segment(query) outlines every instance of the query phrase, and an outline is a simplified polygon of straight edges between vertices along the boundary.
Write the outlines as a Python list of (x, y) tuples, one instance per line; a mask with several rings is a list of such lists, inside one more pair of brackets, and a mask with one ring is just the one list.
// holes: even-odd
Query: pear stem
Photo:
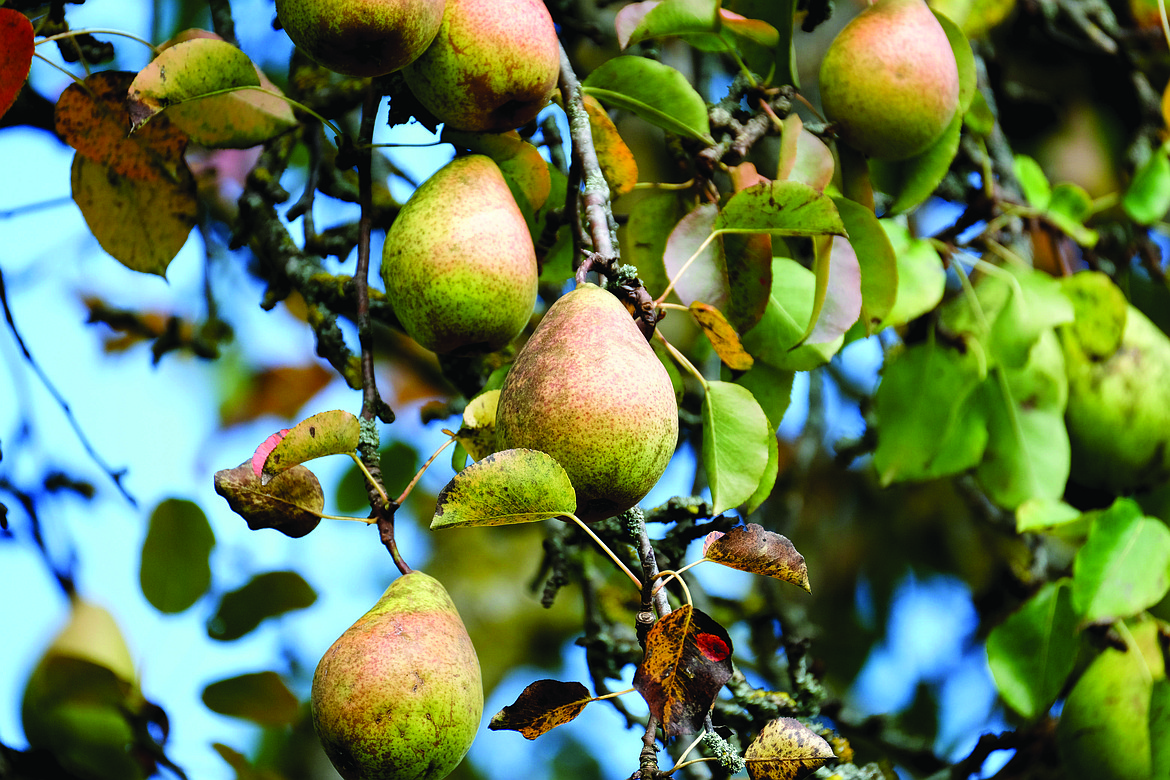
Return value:
[(602, 550), (629, 578), (640, 591), (644, 587), (642, 583), (603, 541), (581, 520), (571, 513), (565, 515), (579, 526)]
[(48, 36), (33, 44), (36, 46), (55, 41), (86, 35), (92, 35), (96, 34), (121, 36), (136, 41), (151, 49), (153, 53), (157, 55), (159, 49), (148, 41), (122, 30), (105, 28), (87, 28), (89, 29), (69, 30), (52, 36)]
[(452, 434), (430, 457), (423, 465), (395, 501), (395, 503), (399, 505), (403, 504), (424, 473), (444, 450), (457, 440)]

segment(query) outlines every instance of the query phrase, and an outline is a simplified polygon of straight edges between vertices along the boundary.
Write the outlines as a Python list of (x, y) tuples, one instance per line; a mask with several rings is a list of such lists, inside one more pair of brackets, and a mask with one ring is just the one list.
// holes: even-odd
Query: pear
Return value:
[(471, 155), (454, 159), (420, 186), (397, 216), (386, 236), (383, 249), (382, 277), (390, 300), (404, 330), (422, 346), (436, 352), (495, 350), (507, 344), (525, 327), (532, 313), (536, 297), (538, 273), (533, 243), (524, 219), (496, 163), (484, 155)]
[(67, 623), (51, 642), (32, 672), (24, 690), (21, 708), (22, 725), (31, 748), (51, 751), (63, 767), (75, 776), (97, 780), (134, 780), (148, 774), (132, 753), (135, 742), (135, 728), (130, 719), (142, 711), (144, 704), (130, 652), (112, 616), (103, 608), (74, 595)]
[(1066, 423), (1071, 444), (1071, 478), (1084, 485), (1125, 492), (1152, 487), (1170, 478), (1170, 339), (1142, 313), (1126, 301), (1123, 294), (1106, 275), (1095, 272), (1083, 272), (1066, 279), (1062, 286), (1074, 303), (1076, 322), (1059, 330), (1069, 383)]
[(514, 129), (532, 120), (544, 108), (557, 84), (560, 65), (559, 44), (553, 22), (543, 0), (448, 0), (440, 30), (431, 46), (403, 72), (407, 84), (420, 103), (446, 126), (459, 130), (496, 132)]
[(1151, 700), (1154, 684), (1165, 677), (1164, 661), (1156, 636), (1158, 630), (1156, 622), (1149, 618), (1130, 624), (1125, 651), (1108, 647), (1090, 663), (1066, 699), (1056, 731), (1057, 747), (1069, 777), (1092, 778), (1096, 780), (1149, 780), (1153, 776), (1150, 720)]
[(471, 745), (482, 717), (483, 693), (480, 668), (474, 647), (453, 602), (440, 581), (418, 570), (400, 577), (388, 587), (375, 605), (336, 640), (319, 662), (312, 682), (310, 702), (313, 724), (327, 756), (345, 780), (441, 780), (459, 764)]
[(502, 386), (495, 417), (498, 449), (524, 448), (540, 450), (554, 457), (565, 469), (577, 493), (577, 517), (587, 522), (606, 518), (636, 505), (658, 481), (675, 451), (678, 433), (678, 409), (669, 375), (624, 305), (614, 295), (595, 285), (583, 282), (554, 303), (517, 357)]
[(312, 60), (340, 74), (358, 77), (379, 76), (401, 69), (421, 55), (432, 42), (440, 27), (445, 9), (445, 0), (276, 0), (277, 16), (292, 42)]
[(954, 53), (940, 24), (923, 0), (879, 0), (852, 19), (832, 41), (821, 63), (819, 82), (824, 116), (835, 125), (838, 138), (864, 154), (878, 159), (897, 160), (908, 158), (923, 152), (940, 137), (954, 117), (959, 105), (959, 76)]

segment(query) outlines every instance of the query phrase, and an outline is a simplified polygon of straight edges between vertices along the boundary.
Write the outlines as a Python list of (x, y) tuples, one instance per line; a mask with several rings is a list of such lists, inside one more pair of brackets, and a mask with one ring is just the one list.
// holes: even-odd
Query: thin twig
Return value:
[(356, 268), (353, 280), (356, 303), (355, 322), (357, 326), (361, 355), (362, 399), (361, 418), (363, 434), (358, 450), (371, 482), (367, 487), (367, 493), (379, 530), (380, 538), (402, 575), (412, 571), (398, 550), (394, 535), (394, 517), (399, 505), (385, 500), (376, 433), (376, 421), (392, 422), (393, 414), (378, 393), (374, 371), (368, 280), (370, 260), (370, 235), (372, 228), (372, 150), (370, 145), (381, 96), (374, 81), (367, 89), (356, 151), (359, 183), (360, 218)]
[(73, 413), (69, 404), (48, 377), (33, 357), (18, 331), (7, 297), (3, 273), (0, 268), (0, 304), (3, 308), (6, 322), (24, 358), (47, 390), (63, 411), (76, 436), (88, 455), (112, 480), (119, 491), (132, 506), (138, 507), (136, 499), (130, 494), (121, 482), (126, 470), (113, 470), (97, 452), (85, 434)]

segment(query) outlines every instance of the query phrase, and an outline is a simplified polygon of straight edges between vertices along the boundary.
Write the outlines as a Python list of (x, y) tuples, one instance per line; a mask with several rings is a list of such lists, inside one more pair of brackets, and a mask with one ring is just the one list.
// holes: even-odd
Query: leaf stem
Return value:
[(37, 42), (34, 46), (39, 46), (42, 44), (79, 36), (99, 34), (106, 35), (116, 35), (128, 38), (138, 42), (148, 47), (156, 54), (159, 52), (159, 48), (149, 42), (130, 33), (116, 29), (96, 28), (91, 29), (69, 30), (52, 36), (48, 36)]
[(348, 453), (367, 480), (367, 486), (376, 490), (380, 496), (382, 504), (389, 504), (389, 499), (380, 482), (371, 473), (357, 453), (352, 452)]
[(573, 514), (570, 513), (565, 515), (579, 526), (602, 550), (630, 579), (640, 591), (644, 585), (633, 573), (616, 555), (596, 534), (591, 528)]
[(655, 593), (669, 582), (670, 579), (677, 579), (684, 592), (686, 602), (688, 606), (693, 606), (693, 601), (688, 587), (680, 575), (682, 571), (664, 570), (659, 572), (658, 577), (665, 578), (659, 587), (655, 589)]
[(638, 182), (633, 185), (633, 190), (646, 189), (655, 189), (669, 191), (678, 191), (690, 189), (695, 186), (695, 180), (693, 178), (683, 182), (678, 183), (668, 182)]
[(678, 350), (657, 330), (654, 334), (665, 346), (671, 355), (681, 366), (698, 379), (705, 392), (709, 389), (707, 381), (693, 364)]
[(669, 295), (673, 290), (676, 283), (716, 237), (720, 235), (720, 231), (713, 231), (683, 265), (675, 276), (670, 282), (664, 291), (655, 301), (655, 305), (660, 305)]
[(683, 750), (673, 767), (665, 772), (666, 775), (672, 774), (681, 767), (689, 764), (711, 759), (702, 758), (687, 762), (685, 759), (700, 743), (706, 735), (705, 729), (700, 731), (699, 735)]
[(668, 570), (659, 573), (659, 577), (667, 577), (658, 586), (654, 588), (652, 595), (654, 595), (668, 584), (670, 579), (678, 579), (685, 589), (686, 587), (685, 582), (681, 579), (681, 575), (688, 570), (698, 565), (710, 560), (706, 558), (702, 558), (674, 571)]
[(404, 503), (406, 499), (425, 472), (446, 448), (457, 440), (452, 434), (449, 439), (439, 447), (422, 466), (396, 500), (396, 503), (400, 505)]
[(637, 689), (632, 687), (624, 690), (608, 693), (594, 697), (589, 701), (600, 701), (613, 698), (633, 692)]

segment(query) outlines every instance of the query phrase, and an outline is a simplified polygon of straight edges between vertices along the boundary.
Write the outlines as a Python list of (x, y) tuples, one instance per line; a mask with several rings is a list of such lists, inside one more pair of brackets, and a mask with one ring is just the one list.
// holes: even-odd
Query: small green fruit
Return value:
[(480, 668), (474, 647), (451, 599), (441, 582), (416, 570), (393, 581), (370, 611), (348, 628), (323, 656), (314, 675), (310, 701), (314, 726), (327, 756), (345, 780), (439, 780), (447, 776), (460, 762), (472, 744), (482, 716), (483, 694)]
[(512, 340), (526, 326), (535, 305), (538, 273), (533, 243), (524, 219), (497, 165), (485, 155), (471, 155), (453, 160), (420, 186), (400, 211), (387, 234), (383, 249), (382, 275), (390, 301), (405, 331), (421, 345), (437, 353), (498, 349)]
[(909, 158), (924, 151), (939, 138), (955, 116), (959, 102), (959, 76), (954, 54), (942, 27), (923, 0), (879, 0), (852, 19), (832, 41), (821, 64), (819, 82), (824, 116), (834, 125), (841, 140), (866, 155), (879, 159), (894, 160)]
[[(1151, 696), (1155, 682), (1164, 678), (1164, 663), (1156, 637), (1157, 625), (1153, 619), (1130, 624), (1131, 635), (1127, 640), (1127, 651), (1106, 648), (1087, 668), (1075, 685), (1066, 700), (1056, 732), (1057, 746), (1068, 775), (1099, 780), (1148, 780), (1152, 777), (1150, 715)], [(1155, 653), (1143, 652), (1143, 648), (1154, 648)]]
[(559, 43), (551, 16), (542, 0), (448, 0), (441, 28), (432, 45), (402, 73), (417, 100), (440, 121), (453, 129), (494, 132), (515, 129), (532, 120), (547, 104), (557, 84), (560, 65)]
[(565, 468), (577, 493), (577, 516), (584, 521), (601, 520), (632, 507), (645, 496), (661, 477), (675, 450), (678, 433), (678, 412), (670, 377), (621, 301), (597, 285), (582, 283), (552, 305), (508, 372), (500, 394), (496, 419), (498, 449), (525, 448), (547, 452)]
[(1066, 423), (1071, 440), (1071, 478), (1084, 485), (1124, 492), (1151, 487), (1170, 478), (1170, 338), (1130, 303), (1106, 275), (1088, 271), (1069, 278), (1062, 285), (1074, 302), (1076, 322), (1059, 330), (1069, 383)]
[(287, 34), (297, 47), (313, 60), (334, 71), (348, 76), (363, 77), (383, 75), (403, 68), (424, 52), (439, 31), (446, 0), (276, 0), (277, 15)]

